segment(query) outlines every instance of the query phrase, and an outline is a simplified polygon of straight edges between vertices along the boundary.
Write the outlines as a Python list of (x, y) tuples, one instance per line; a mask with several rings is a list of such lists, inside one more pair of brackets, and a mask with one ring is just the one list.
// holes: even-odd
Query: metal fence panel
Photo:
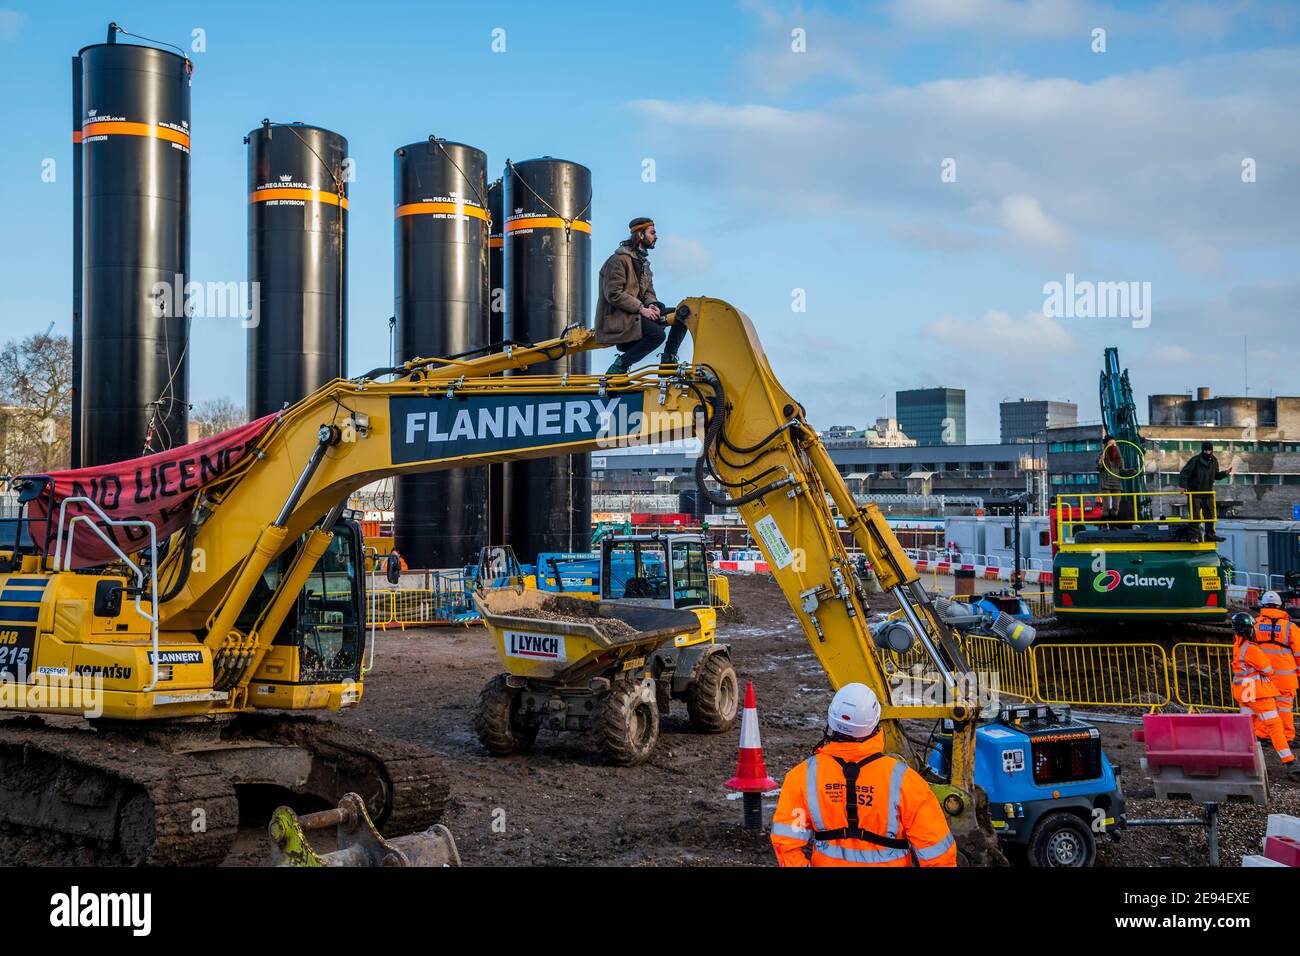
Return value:
[(1163, 648), (1155, 644), (1049, 644), (1035, 646), (1033, 650), (1037, 697), (1041, 702), (1095, 706), (1134, 707), (1153, 711), (1169, 703), (1170, 697), (1167, 656)]
[(1193, 711), (1211, 710), (1232, 712), (1240, 708), (1231, 695), (1231, 646), (1223, 644), (1188, 643), (1174, 645), (1172, 663), (1175, 699)]

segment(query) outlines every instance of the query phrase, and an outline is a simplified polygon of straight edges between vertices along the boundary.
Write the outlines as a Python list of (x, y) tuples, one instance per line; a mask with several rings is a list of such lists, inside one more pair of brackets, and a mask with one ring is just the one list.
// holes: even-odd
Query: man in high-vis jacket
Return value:
[(1284, 734), (1288, 741), (1295, 741), (1294, 709), (1297, 690), (1299, 684), (1295, 654), (1298, 649), (1295, 642), (1297, 635), (1279, 594), (1269, 590), (1260, 599), (1260, 610), (1255, 622), (1255, 642), (1268, 657), (1273, 666), (1272, 682), (1278, 693), (1276, 703)]
[[(836, 693), (828, 709), (826, 737), (813, 755), (786, 774), (773, 821), (771, 839), (781, 866), (956, 866), (956, 846), (945, 815), (928, 784), (905, 763), (884, 753), (884, 737), (879, 731), (881, 707), (874, 692), (861, 683), (848, 683)], [(811, 855), (804, 852), (811, 842)]]
[(1254, 641), (1255, 622), (1247, 613), (1234, 614), (1231, 622), (1234, 632), (1234, 642), (1232, 650), (1232, 695), (1244, 710), (1252, 713), (1256, 737), (1261, 740), (1269, 740), (1292, 780), (1299, 778), (1300, 773), (1284, 732), (1277, 707), (1278, 690), (1272, 682), (1273, 666), (1268, 657)]

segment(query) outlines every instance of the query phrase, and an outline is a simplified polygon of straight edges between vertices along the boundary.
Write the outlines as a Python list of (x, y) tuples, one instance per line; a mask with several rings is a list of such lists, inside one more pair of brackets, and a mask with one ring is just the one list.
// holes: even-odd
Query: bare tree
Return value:
[(190, 415), (190, 424), (197, 426), (197, 439), (207, 438), (246, 423), (247, 417), (244, 408), (228, 397), (222, 397), (201, 402), (194, 406)]
[(0, 447), (0, 471), (7, 474), (41, 473), (66, 468), (70, 463), (72, 386), (72, 349), (69, 337), (62, 335), (37, 334), (21, 341), (8, 341), (0, 352), (0, 425), (3, 431)]

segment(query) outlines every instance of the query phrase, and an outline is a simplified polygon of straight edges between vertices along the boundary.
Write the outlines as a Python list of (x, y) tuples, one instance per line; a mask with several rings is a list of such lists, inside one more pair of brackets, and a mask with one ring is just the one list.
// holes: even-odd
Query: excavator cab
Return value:
[[(257, 673), (254, 682), (260, 686), (333, 684), (359, 680), (365, 639), (365, 599), (364, 544), (359, 522), (344, 517), (333, 527), (333, 539), (313, 569)], [(249, 627), (275, 592), (297, 552), (297, 546), (271, 562), (240, 617), (239, 627)]]

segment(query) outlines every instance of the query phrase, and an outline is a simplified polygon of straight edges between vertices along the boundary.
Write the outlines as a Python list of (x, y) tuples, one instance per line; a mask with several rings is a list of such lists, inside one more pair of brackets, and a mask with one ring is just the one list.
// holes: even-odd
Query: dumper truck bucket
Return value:
[(504, 588), (475, 592), (474, 599), (506, 670), (514, 676), (576, 684), (611, 669), (632, 670), (658, 647), (675, 642), (686, 643), (699, 632), (700, 620), (691, 611), (582, 600), (524, 588)]

